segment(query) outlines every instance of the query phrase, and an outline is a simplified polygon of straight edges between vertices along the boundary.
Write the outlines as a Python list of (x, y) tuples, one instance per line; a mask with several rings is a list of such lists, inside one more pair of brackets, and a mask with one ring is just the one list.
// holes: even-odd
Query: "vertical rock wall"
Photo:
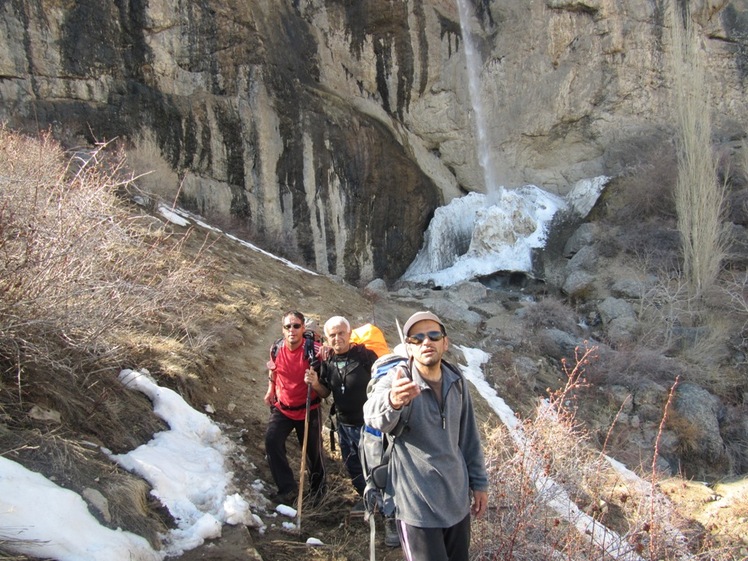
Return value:
[[(59, 137), (75, 143), (143, 135), (153, 138), (180, 181), (168, 187), (184, 204), (212, 218), (220, 217), (272, 245), (274, 250), (357, 284), (381, 276), (393, 281), (405, 270), (421, 245), (422, 235), (435, 208), (466, 191), (486, 189), (477, 160), (458, 15), (455, 0), (316, 0), (280, 2), (273, 0), (79, 0), (10, 0), (0, 4), (0, 119), (29, 130), (51, 127)], [(668, 125), (668, 83), (663, 59), (667, 51), (663, 0), (530, 0), (523, 2), (472, 0), (475, 17), (469, 22), (482, 59), (481, 84), (490, 145), (499, 169), (495, 173), (508, 187), (530, 182), (561, 194), (579, 178), (622, 172), (626, 162), (608, 155), (619, 145)], [(726, 131), (745, 131), (747, 111), (745, 95), (747, 0), (697, 0), (689, 3), (701, 30), (712, 71), (716, 115)]]

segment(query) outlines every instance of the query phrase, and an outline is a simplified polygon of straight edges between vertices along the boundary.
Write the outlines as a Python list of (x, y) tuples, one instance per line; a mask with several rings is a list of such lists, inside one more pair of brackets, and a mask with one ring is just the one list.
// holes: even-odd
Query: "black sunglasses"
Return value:
[(283, 326), (285, 330), (298, 329), (299, 329), (303, 326), (299, 323), (296, 323), (292, 324), (287, 324)]
[(442, 340), (445, 336), (444, 332), (438, 331), (429, 331), (425, 333), (419, 333), (405, 337), (405, 341), (410, 344), (414, 344), (419, 345), (423, 344), (426, 338), (434, 342)]

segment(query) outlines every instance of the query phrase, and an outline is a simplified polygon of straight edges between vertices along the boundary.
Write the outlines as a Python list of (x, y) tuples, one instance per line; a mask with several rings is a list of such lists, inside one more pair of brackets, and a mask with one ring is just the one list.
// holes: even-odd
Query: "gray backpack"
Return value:
[[(384, 434), (377, 429), (364, 424), (359, 444), (359, 454), (366, 483), (363, 497), (368, 514), (378, 511), (390, 516), (394, 510), (394, 504), (390, 496), (385, 499), (384, 490), (386, 486), (388, 474), (388, 464), (394, 441), (402, 432), (407, 424), (409, 413), (404, 411), (401, 421), (398, 425), (394, 434)], [(367, 388), (367, 395), (371, 394), (376, 383), (391, 369), (399, 365), (405, 366), (409, 377), (412, 360), (397, 354), (386, 354), (381, 357), (372, 365), (371, 378)]]
[[(401, 416), (401, 420), (391, 433), (385, 434), (375, 428), (365, 425), (362, 431), (359, 446), (359, 454), (366, 483), (364, 491), (364, 501), (368, 515), (378, 511), (387, 516), (393, 515), (395, 507), (393, 497), (387, 495), (384, 491), (387, 485), (389, 461), (397, 439), (408, 427), (410, 415), (410, 405), (406, 405)], [(371, 394), (375, 385), (388, 371), (397, 366), (401, 365), (405, 367), (407, 376), (412, 379), (413, 360), (397, 354), (382, 355), (373, 365), (371, 379), (367, 388), (367, 395)], [(459, 392), (463, 393), (463, 380), (459, 369), (442, 359), (443, 365), (460, 375)]]

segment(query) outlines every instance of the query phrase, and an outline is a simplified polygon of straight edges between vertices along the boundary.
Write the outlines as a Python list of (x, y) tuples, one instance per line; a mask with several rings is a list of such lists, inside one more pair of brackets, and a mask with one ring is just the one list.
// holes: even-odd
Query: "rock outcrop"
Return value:
[[(175, 174), (173, 184), (160, 186), (197, 212), (226, 220), (310, 266), (361, 285), (379, 276), (390, 282), (400, 277), (417, 252), (434, 209), (464, 192), (486, 190), (476, 151), (458, 10), (453, 0), (339, 2), (331, 0), (280, 3), (269, 0), (204, 0), (200, 2), (91, 0), (69, 3), (47, 0), (15, 0), (4, 3), (0, 38), (0, 119), (19, 129), (51, 128), (57, 136), (75, 144), (119, 138), (150, 138)], [(613, 177), (636, 163), (636, 146), (670, 124), (666, 56), (669, 49), (663, 0), (551, 0), (515, 3), (475, 0), (469, 26), (481, 57), (481, 98), (485, 105), (487, 139), (497, 177), (506, 187), (530, 183), (562, 195), (577, 179), (605, 174)], [(689, 2), (708, 60), (717, 126), (723, 140), (742, 136), (746, 127), (748, 1), (701, 0)]]

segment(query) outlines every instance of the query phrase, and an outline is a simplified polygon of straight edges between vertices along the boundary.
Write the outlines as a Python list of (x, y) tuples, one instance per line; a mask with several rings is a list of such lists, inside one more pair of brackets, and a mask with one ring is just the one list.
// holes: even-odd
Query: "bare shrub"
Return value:
[(680, 259), (680, 250), (681, 246), (679, 236), (674, 224), (671, 225), (668, 221), (652, 220), (653, 221), (637, 222), (635, 228), (626, 229), (622, 228), (619, 233), (617, 243), (624, 252), (638, 260), (641, 264), (643, 270), (653, 273), (665, 271), (677, 271), (681, 270)]
[(189, 335), (190, 316), (201, 313), (188, 305), (207, 295), (210, 264), (183, 260), (181, 248), (190, 235), (175, 235), (165, 226), (154, 231), (151, 220), (141, 220), (116, 196), (129, 181), (123, 174), (123, 153), (109, 153), (107, 145), (69, 156), (48, 135), (36, 141), (4, 129), (0, 130), (0, 341), (0, 367), (6, 382), (13, 380), (17, 400), (23, 401), (23, 387), (37, 376), (55, 377), (58, 386), (66, 380), (86, 385), (94, 385), (96, 374), (120, 366), (127, 355), (126, 334), (143, 330), (178, 336), (186, 348), (195, 342)]
[[(146, 512), (144, 485), (128, 474), (118, 473), (97, 449), (83, 443), (99, 440), (118, 453), (141, 445), (165, 427), (146, 398), (129, 391), (118, 382), (115, 374), (147, 346), (153, 372), (192, 377), (210, 341), (198, 334), (202, 316), (201, 302), (214, 296), (214, 266), (200, 250), (202, 241), (192, 239), (191, 232), (179, 233), (152, 217), (137, 214), (120, 198), (130, 185), (123, 153), (109, 144), (68, 153), (47, 134), (35, 139), (0, 128), (0, 413), (8, 430), (0, 431), (0, 450), (46, 476), (64, 477), (63, 485), (79, 492), (92, 485), (112, 500), (124, 494), (130, 498), (112, 511), (112, 526), (132, 529), (156, 543), (165, 526), (160, 512)], [(38, 423), (28, 414), (31, 404), (59, 414), (61, 425)], [(168, 349), (153, 348), (158, 338), (171, 340)], [(179, 356), (183, 362), (170, 371), (167, 362)], [(185, 259), (183, 249), (188, 243), (196, 259)]]
[(748, 186), (748, 147), (745, 143), (745, 136), (740, 143), (736, 146), (729, 144), (722, 146), (717, 159), (717, 164), (719, 179), (731, 190), (741, 190)]
[[(725, 313), (726, 304), (725, 289), (716, 290), (716, 286), (709, 290), (704, 290), (698, 297), (693, 294), (687, 281), (679, 275), (660, 273), (657, 280), (639, 301), (638, 315), (642, 329), (638, 343), (650, 350), (658, 350), (671, 357), (677, 357), (701, 369), (701, 379), (707, 386), (712, 378), (717, 383), (721, 376), (720, 371), (725, 362), (730, 359), (730, 343), (736, 328), (730, 314)], [(734, 284), (732, 288), (734, 296), (739, 297), (740, 291)], [(727, 387), (721, 381), (713, 386)], [(733, 304), (739, 306), (739, 300)]]
[(702, 375), (702, 380), (707, 381), (711, 379), (718, 380), (721, 376), (720, 371), (722, 367), (729, 359), (730, 355), (728, 343), (733, 328), (721, 316), (709, 314), (704, 320), (705, 328), (693, 330), (693, 335), (684, 339), (681, 344), (679, 356), (689, 363), (701, 367)]
[(699, 325), (701, 314), (697, 300), (692, 295), (687, 284), (680, 275), (660, 272), (656, 281), (640, 300), (638, 314), (642, 327), (641, 343), (650, 349), (658, 349), (664, 351), (673, 346), (677, 336), (677, 331), (685, 327), (693, 327)]
[(563, 365), (567, 384), (538, 405), (534, 419), (525, 421), (516, 428), (499, 428), (490, 432), (484, 445), (489, 473), (490, 505), (497, 505), (482, 519), (473, 524), (473, 560), (572, 559), (578, 560), (613, 559), (676, 559), (688, 556), (687, 546), (680, 533), (673, 525), (679, 520), (669, 502), (657, 491), (656, 486), (620, 470), (590, 443), (589, 436), (576, 420), (576, 396), (586, 385), (584, 375), (596, 353), (594, 347), (578, 351), (573, 363)]
[(678, 177), (675, 194), (678, 223), (683, 249), (684, 275), (693, 294), (699, 295), (714, 284), (726, 252), (723, 233), (724, 227), (722, 218), (726, 187), (718, 182), (716, 160), (711, 147), (711, 124), (709, 94), (706, 75), (706, 65), (696, 32), (687, 9), (682, 12), (679, 7), (671, 5), (670, 27), (672, 43), (671, 69), (673, 81), (675, 119), (678, 127)]
[(607, 206), (607, 214), (612, 224), (628, 226), (652, 219), (675, 218), (675, 212), (673, 195), (677, 165), (674, 146), (660, 135), (644, 138), (635, 138), (616, 147), (618, 152), (626, 153), (620, 157), (626, 159), (625, 171), (609, 185), (604, 196)]
[(573, 310), (558, 300), (548, 297), (526, 307), (523, 322), (527, 328), (533, 331), (550, 328), (554, 328), (573, 333), (579, 331), (578, 318)]
[(621, 384), (625, 381), (625, 386), (634, 387), (645, 381), (651, 381), (668, 386), (679, 376), (686, 376), (689, 371), (682, 363), (665, 356), (658, 351), (638, 348), (610, 353), (602, 354), (599, 359), (588, 368), (587, 374), (589, 379), (596, 384)]

